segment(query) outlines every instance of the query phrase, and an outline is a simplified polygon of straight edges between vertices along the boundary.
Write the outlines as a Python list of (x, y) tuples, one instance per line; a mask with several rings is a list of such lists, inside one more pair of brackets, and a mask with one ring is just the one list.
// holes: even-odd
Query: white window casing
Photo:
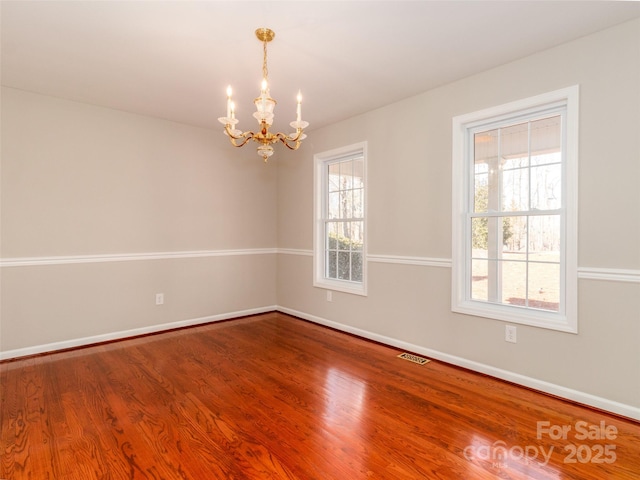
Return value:
[[(578, 139), (578, 116), (579, 90), (578, 85), (464, 115), (454, 117), (452, 135), (452, 311), (460, 313), (573, 333), (577, 333), (577, 299)], [(504, 159), (509, 157), (504, 151), (499, 157), (503, 161), (495, 168), (501, 170), (496, 174), (488, 161), (482, 165), (486, 170), (478, 172), (476, 148), (480, 149), (482, 139), (474, 136), (497, 132), (497, 145), (501, 145), (499, 135), (510, 128), (521, 127), (529, 125), (528, 133), (523, 131), (522, 138), (528, 139), (526, 166), (520, 174), (529, 184), (522, 184), (527, 196), (527, 209), (505, 207), (509, 184), (502, 178), (520, 169), (515, 167), (508, 173)], [(532, 200), (530, 177), (540, 170), (533, 162), (535, 156), (531, 146), (531, 123), (542, 122), (547, 118), (555, 118), (561, 137), (561, 149), (557, 154), (560, 159), (552, 168), (561, 173), (560, 200), (547, 210)], [(472, 236), (481, 232), (479, 218), (494, 224), (496, 233), (486, 235), (497, 244), (496, 251), (501, 249), (505, 238), (500, 238), (504, 222), (521, 222), (526, 240), (524, 261), (508, 261), (501, 258), (499, 252), (492, 257), (491, 246), (487, 246), (486, 262), (475, 257)], [(559, 261), (546, 263), (529, 256), (531, 224), (551, 219), (558, 225)], [(558, 267), (559, 275), (559, 286), (554, 307), (539, 307), (527, 296), (537, 267), (550, 269)], [(502, 267), (514, 265), (524, 271), (525, 299), (522, 304), (501, 298)], [(478, 177), (487, 176), (487, 206), (479, 213), (474, 204), (477, 199)], [(478, 278), (487, 278), (487, 299), (479, 300), (472, 287)], [(486, 277), (473, 276), (475, 266), (488, 264)], [(492, 298), (492, 289), (497, 291), (496, 298)]]
[[(367, 147), (366, 141), (314, 155), (314, 246), (313, 285), (316, 287), (360, 295), (367, 295), (367, 235), (366, 231), (367, 193), (366, 167)], [(343, 175), (344, 169), (351, 169), (351, 174)], [(346, 198), (350, 199), (348, 208), (344, 208), (347, 202), (342, 201)], [(342, 202), (340, 207), (335, 206), (336, 201)], [(344, 184), (339, 184), (338, 177)]]

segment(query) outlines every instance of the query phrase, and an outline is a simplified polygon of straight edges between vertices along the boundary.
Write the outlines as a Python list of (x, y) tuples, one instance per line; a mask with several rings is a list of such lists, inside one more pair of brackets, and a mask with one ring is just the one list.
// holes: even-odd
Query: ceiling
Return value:
[(226, 115), (226, 86), (232, 84), (241, 129), (253, 128), (253, 99), (258, 95), (262, 74), (262, 46), (253, 33), (259, 27), (270, 27), (277, 35), (268, 47), (270, 94), (277, 100), (275, 128), (282, 131), (295, 116), (295, 96), (300, 89), (303, 96), (302, 117), (311, 123), (310, 130), (345, 119), (640, 16), (640, 2), (596, 1), (259, 1), (1, 1), (1, 71), (2, 85), (209, 128), (222, 129), (216, 118)]

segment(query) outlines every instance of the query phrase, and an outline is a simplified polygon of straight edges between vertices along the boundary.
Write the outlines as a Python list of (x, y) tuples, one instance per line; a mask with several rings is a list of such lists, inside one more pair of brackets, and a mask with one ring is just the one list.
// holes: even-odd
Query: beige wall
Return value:
[[(279, 215), (279, 248), (301, 250), (278, 256), (278, 303), (283, 309), (320, 322), (458, 361), (469, 366), (537, 387), (551, 384), (548, 390), (562, 395), (567, 388), (570, 396), (598, 405), (619, 403), (625, 405), (620, 411), (633, 416), (640, 413), (640, 187), (640, 21), (635, 21), (520, 60), (313, 132), (301, 158), (279, 163), (278, 211)], [(451, 256), (451, 129), (452, 117), (569, 86), (580, 84), (579, 197), (579, 335), (518, 325), (518, 344), (504, 342), (504, 322), (452, 313), (450, 308)], [(369, 260), (369, 295), (364, 297), (334, 292), (332, 303), (326, 300), (325, 292), (312, 286), (313, 154), (366, 140), (368, 145), (368, 253), (372, 256), (416, 257), (424, 263), (434, 259), (435, 266), (395, 264)], [(630, 281), (615, 281), (615, 269), (631, 270)], [(604, 281), (589, 278), (588, 272), (595, 268), (605, 269)]]
[[(275, 306), (276, 190), (276, 168), (266, 168), (254, 150), (236, 151), (218, 129), (208, 130), (3, 87), (2, 94), (2, 260), (25, 259), (26, 265), (2, 266), (1, 351), (10, 351), (169, 324)], [(165, 305), (155, 306), (155, 293), (165, 294)]]

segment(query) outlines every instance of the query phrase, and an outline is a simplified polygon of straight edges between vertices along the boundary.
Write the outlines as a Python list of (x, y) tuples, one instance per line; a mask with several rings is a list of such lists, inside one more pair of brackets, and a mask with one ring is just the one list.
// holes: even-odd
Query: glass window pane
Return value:
[(329, 193), (328, 200), (328, 218), (331, 219), (340, 218), (340, 192), (333, 192)]
[(353, 214), (354, 218), (364, 218), (364, 189), (359, 188), (353, 191)]
[(513, 217), (502, 217), (503, 256), (504, 259), (511, 259), (526, 260), (527, 234), (527, 216), (515, 216)]
[(364, 188), (364, 158), (353, 159), (353, 178), (354, 176), (353, 185), (354, 188)]
[(503, 158), (501, 167), (503, 171), (507, 171), (520, 169), (527, 168), (529, 163), (529, 157), (527, 156), (524, 157), (518, 156), (515, 157)]
[(548, 164), (561, 163), (561, 154), (560, 150), (555, 152), (548, 152), (537, 154), (532, 155), (531, 160), (531, 166), (543, 165)]
[(502, 232), (502, 217), (487, 217), (487, 230), (488, 234), (487, 241), (487, 250), (488, 258), (493, 259), (500, 258), (503, 249)]
[(560, 215), (531, 216), (529, 220), (529, 235), (528, 239), (529, 261), (539, 261), (560, 262), (561, 232)]
[(349, 251), (350, 249), (351, 230), (351, 226), (349, 222), (339, 222), (338, 227), (337, 246), (338, 250)]
[(488, 212), (489, 179), (488, 174), (476, 174), (474, 178), (475, 178), (474, 207), (474, 212)]
[(471, 297), (473, 300), (486, 301), (488, 300), (488, 260), (472, 260), (471, 270)]
[(351, 222), (351, 239), (352, 241), (351, 246), (352, 250), (358, 251), (362, 251), (363, 247), (364, 239), (364, 222), (360, 221)]
[(488, 219), (485, 217), (471, 218), (472, 244), (472, 258), (488, 258)]
[(476, 163), (475, 166), (475, 175), (486, 174), (487, 174), (489, 170), (488, 165), (487, 163)]
[(349, 252), (338, 252), (338, 279), (345, 280), (350, 280), (351, 265), (350, 264), (350, 256)]
[(562, 133), (561, 122), (561, 115), (541, 119), (531, 122), (530, 126), (531, 128), (530, 132), (531, 152), (532, 157), (538, 157), (537, 161), (549, 161), (552, 157), (539, 156), (546, 153), (553, 152), (559, 152), (561, 149), (561, 137)]
[(327, 260), (326, 277), (331, 278), (337, 278), (337, 252), (333, 251), (329, 251), (327, 254)]
[(351, 281), (362, 282), (363, 274), (362, 269), (363, 271), (362, 253), (354, 252), (351, 257), (352, 263), (352, 269), (351, 274), (352, 276)]
[(489, 159), (497, 159), (499, 152), (499, 144), (498, 140), (499, 132), (498, 128), (489, 131), (479, 132), (474, 135), (474, 160), (477, 167), (486, 169)]
[(525, 211), (529, 209), (529, 171), (525, 168), (517, 169), (502, 171), (502, 183), (501, 210), (506, 212), (517, 211)]
[(329, 192), (333, 192), (339, 190), (340, 170), (340, 163), (333, 163), (328, 165), (328, 188)]
[(552, 164), (533, 167), (531, 169), (531, 209), (546, 210), (551, 210), (561, 208), (561, 182), (562, 168), (560, 164)]
[(501, 282), (501, 295), (503, 304), (522, 306), (526, 306), (526, 293), (527, 267), (526, 262), (503, 261), (499, 263)]
[(331, 250), (337, 249), (337, 242), (338, 232), (337, 230), (338, 226), (338, 222), (326, 222), (326, 228), (327, 248)]
[(529, 264), (529, 284), (528, 289), (529, 307), (534, 308), (559, 312), (560, 290), (560, 268), (559, 264), (549, 264), (533, 262)]
[(349, 191), (341, 190), (338, 194), (337, 216), (336, 218), (342, 218), (340, 219), (350, 218), (351, 212), (350, 208), (351, 206), (351, 192)]
[(339, 163), (340, 167), (340, 187), (342, 190), (352, 188), (353, 182), (352, 174), (353, 168), (353, 161), (345, 161)]
[(527, 166), (527, 161), (529, 154), (529, 126), (527, 122), (500, 129), (500, 155), (505, 165), (511, 165), (512, 167)]

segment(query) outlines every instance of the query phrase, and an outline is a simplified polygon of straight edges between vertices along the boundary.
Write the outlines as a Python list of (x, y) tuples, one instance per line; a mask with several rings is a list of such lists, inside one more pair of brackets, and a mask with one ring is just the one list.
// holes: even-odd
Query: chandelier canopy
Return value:
[(255, 31), (256, 36), (263, 44), (263, 65), (262, 69), (263, 77), (260, 95), (254, 101), (256, 109), (252, 116), (258, 121), (259, 127), (258, 132), (248, 131), (244, 132), (236, 128), (239, 120), (235, 118), (235, 106), (232, 100), (232, 90), (230, 85), (227, 89), (227, 109), (226, 116), (217, 119), (224, 125), (224, 132), (229, 138), (231, 143), (236, 147), (242, 147), (251, 140), (258, 142), (257, 153), (266, 161), (274, 153), (272, 145), (281, 141), (286, 147), (292, 150), (297, 150), (306, 135), (302, 132), (310, 124), (301, 119), (301, 95), (298, 91), (297, 100), (297, 119), (289, 124), (295, 131), (289, 134), (268, 132), (273, 123), (276, 101), (270, 97), (268, 80), (267, 57), (267, 44), (274, 39), (275, 33), (267, 28), (260, 28)]

